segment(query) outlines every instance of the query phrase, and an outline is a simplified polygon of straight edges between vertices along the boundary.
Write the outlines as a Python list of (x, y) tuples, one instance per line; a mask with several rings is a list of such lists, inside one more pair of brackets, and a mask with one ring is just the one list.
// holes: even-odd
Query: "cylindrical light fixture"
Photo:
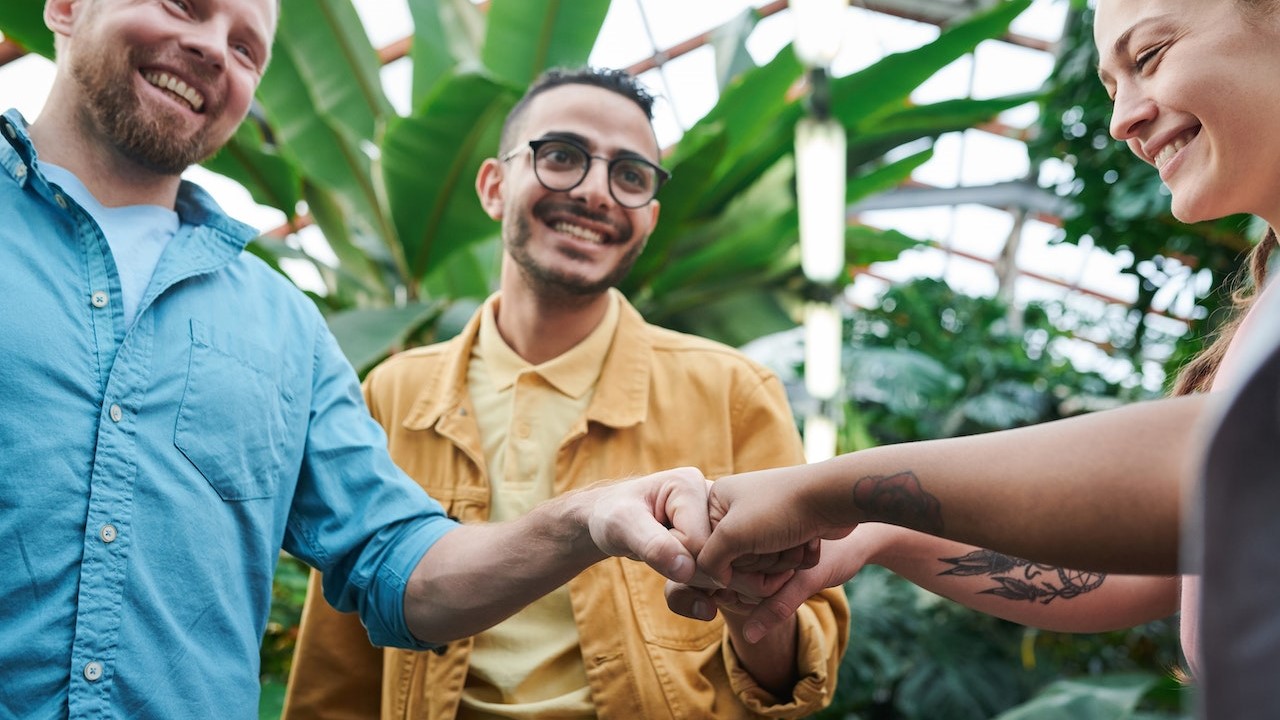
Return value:
[[(817, 294), (828, 297), (845, 269), (846, 183), (846, 139), (843, 126), (831, 117), (831, 101), (828, 69), (839, 52), (848, 0), (790, 0), (789, 7), (797, 25), (794, 49), (800, 61), (809, 68), (810, 115), (797, 122), (795, 143), (797, 199), (802, 269), (807, 280), (826, 289)], [(839, 429), (834, 415), (841, 383), (842, 341), (842, 321), (839, 309), (829, 300), (810, 302), (804, 307), (805, 389), (815, 403), (806, 414), (804, 425), (804, 445), (807, 462), (817, 462), (835, 456)]]
[(846, 139), (844, 127), (836, 120), (804, 117), (796, 125), (796, 171), (802, 270), (806, 277), (817, 282), (830, 283), (837, 279), (844, 270), (845, 260), (844, 250), (846, 221)]
[(804, 426), (803, 441), (806, 462), (811, 463), (820, 462), (834, 457), (837, 444), (837, 425), (828, 414), (821, 413), (806, 415)]
[(830, 302), (811, 302), (806, 305), (804, 320), (804, 348), (805, 368), (804, 379), (806, 391), (812, 397), (823, 402), (833, 400), (839, 392), (841, 380), (842, 342), (842, 320), (839, 310)]

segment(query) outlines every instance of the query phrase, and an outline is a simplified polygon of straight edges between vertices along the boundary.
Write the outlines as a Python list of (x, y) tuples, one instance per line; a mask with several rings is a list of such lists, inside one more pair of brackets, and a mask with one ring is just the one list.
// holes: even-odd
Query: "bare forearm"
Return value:
[(405, 617), (413, 634), (422, 641), (445, 642), (475, 634), (507, 618), (540, 597), (563, 584), (590, 565), (606, 556), (593, 542), (586, 527), (582, 495), (571, 493), (539, 506), (526, 515), (512, 522), (463, 526), (442, 537), (419, 562), (406, 589)]
[(1201, 396), (1153, 402), (1022, 429), (959, 438), (888, 446), (844, 456), (807, 468), (804, 481), (812, 487), (817, 506), (835, 522), (878, 521), (892, 523), (1016, 556), (1058, 565), (1108, 571), (1173, 574), (1176, 570), (1182, 492), (1191, 474), (1189, 449), (1206, 398)]
[(725, 613), (725, 623), (733, 649), (743, 668), (752, 675), (758, 685), (782, 701), (789, 699), (799, 675), (796, 665), (797, 623), (795, 616), (773, 629), (755, 643), (747, 642), (742, 634), (742, 626), (745, 620), (744, 616)]
[(1079, 571), (1029, 561), (892, 526), (869, 524), (860, 526), (846, 542), (857, 541), (859, 533), (883, 530), (888, 542), (869, 561), (885, 567), (926, 589), (970, 608), (1028, 626), (1059, 632), (1102, 632), (1130, 627), (1170, 615), (1177, 610), (1179, 579), (1175, 577), (1124, 575)]
[(688, 583), (694, 576), (693, 551), (701, 547), (710, 531), (707, 515), (707, 480), (694, 468), (678, 468), (635, 479), (602, 484), (562, 495), (541, 504), (519, 519), (503, 523), (458, 527), (437, 541), (415, 567), (405, 591), (405, 619), (412, 633), (422, 641), (442, 642), (470, 635), (492, 626), (564, 583), (591, 564), (611, 555), (641, 560), (676, 583)]

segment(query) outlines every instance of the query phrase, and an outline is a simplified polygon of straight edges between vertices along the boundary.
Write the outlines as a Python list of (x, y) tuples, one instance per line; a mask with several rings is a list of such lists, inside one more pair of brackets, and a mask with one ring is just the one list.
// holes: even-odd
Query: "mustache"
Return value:
[(545, 198), (535, 203), (532, 214), (545, 221), (549, 218), (570, 216), (608, 227), (615, 238), (628, 238), (632, 234), (630, 223), (625, 220), (621, 222), (605, 213), (595, 212), (585, 207), (581, 203), (567, 202), (553, 198)]
[(159, 50), (134, 47), (130, 53), (130, 64), (136, 68), (163, 68), (176, 74), (185, 81), (197, 83), (197, 88), (205, 99), (204, 112), (221, 109), (223, 96), (219, 89), (220, 72), (210, 67), (205, 63), (193, 60), (189, 54), (166, 49)]

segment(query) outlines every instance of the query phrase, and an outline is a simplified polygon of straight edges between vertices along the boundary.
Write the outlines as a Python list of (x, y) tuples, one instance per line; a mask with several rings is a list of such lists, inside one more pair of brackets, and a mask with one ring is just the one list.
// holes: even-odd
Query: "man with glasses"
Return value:
[[(632, 267), (659, 217), (658, 191), (667, 178), (650, 122), (653, 99), (625, 72), (603, 70), (551, 71), (536, 81), (505, 120), (498, 157), (484, 161), (475, 184), (483, 208), (502, 225), (504, 251), (500, 287), (456, 339), (395, 356), (370, 373), (365, 388), (371, 411), (388, 432), (392, 455), (405, 470), (464, 523), (512, 520), (542, 501), (606, 478), (633, 476), (679, 465), (696, 466), (709, 476), (801, 463), (801, 445), (780, 383), (771, 373), (730, 348), (648, 325), (614, 288)], [(490, 631), (453, 643), (439, 655), (371, 648), (354, 616), (337, 614), (318, 597), (318, 578), (313, 576), (290, 684), (286, 717), (581, 718), (808, 716), (829, 703), (848, 632), (848, 610), (840, 589), (815, 596), (787, 623), (754, 645), (743, 642), (741, 617), (725, 609), (722, 619), (704, 623), (673, 615), (666, 606), (663, 577), (635, 561), (615, 558), (598, 564)], [(709, 619), (717, 609), (703, 606), (701, 616)]]

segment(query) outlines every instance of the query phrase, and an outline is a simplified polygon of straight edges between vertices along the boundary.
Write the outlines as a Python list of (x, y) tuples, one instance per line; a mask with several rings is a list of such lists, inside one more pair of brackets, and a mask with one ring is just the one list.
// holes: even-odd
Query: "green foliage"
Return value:
[[(468, 0), (408, 0), (415, 25), (412, 110), (406, 117), (396, 113), (381, 90), (376, 56), (348, 0), (282, 0), (280, 28), (253, 117), (209, 167), (244, 184), (255, 199), (292, 217), (303, 214), (320, 229), (339, 262), (333, 266), (279, 241), (261, 239), (249, 249), (278, 268), (286, 261), (305, 261), (318, 271), (323, 286), (312, 293), (347, 355), (363, 371), (394, 348), (449, 336), (495, 282), (500, 251), (495, 227), (478, 209), (472, 182), (483, 158), (495, 151), (501, 120), (532, 77), (551, 65), (585, 65), (609, 4), (608, 0), (494, 0), (483, 14)], [(674, 175), (662, 195), (662, 221), (623, 289), (652, 321), (736, 344), (794, 325), (790, 310), (811, 292), (799, 271), (793, 157), (794, 125), (807, 111), (794, 92), (805, 72), (787, 47), (763, 67), (752, 67), (743, 49), (751, 18), (737, 22), (738, 37), (723, 32), (716, 40), (725, 73), (718, 105), (686, 134), (664, 161)], [(1029, 100), (1027, 96), (914, 105), (909, 96), (921, 83), (986, 39), (1000, 35), (1031, 0), (1008, 0), (953, 26), (928, 45), (895, 55), (831, 84), (833, 112), (848, 132), (848, 200), (852, 202), (892, 186), (930, 156), (927, 150), (891, 163), (884, 154), (901, 146), (970, 127)], [(295, 560), (282, 556), (263, 651), (263, 717), (277, 713), (305, 586), (305, 571)], [(0, 3), (0, 27), (38, 53), (53, 54), (36, 0)], [(890, 259), (915, 242), (898, 233), (851, 227), (845, 235), (850, 266)], [(1022, 686), (1001, 681), (975, 700), (974, 708), (1006, 707)], [(927, 704), (932, 675), (917, 673), (906, 687), (914, 701)], [(927, 634), (965, 644), (969, 636), (958, 625), (952, 637), (940, 631)], [(998, 409), (968, 413), (970, 419), (1000, 414)], [(962, 390), (944, 376), (939, 385), (954, 393)], [(905, 646), (878, 653), (884, 664)]]
[[(1141, 709), (1148, 720), (1184, 718), (1177, 709), (1183, 693), (1166, 671), (1178, 660), (1176, 638), (1167, 622), (1156, 622), (1125, 632), (1079, 635), (1042, 632), (978, 613), (923, 590), (880, 567), (865, 567), (846, 587), (854, 620), (849, 651), (842, 665), (834, 704), (814, 717), (829, 720), (971, 720), (1062, 717), (1074, 720), (1104, 720), (1134, 717), (1131, 711)], [(1065, 707), (1071, 714), (1052, 715)]]
[[(472, 184), (482, 160), (496, 151), (499, 128), (510, 107), (532, 79), (546, 67), (585, 65), (609, 6), (608, 0), (501, 0), (481, 12), (468, 0), (409, 0), (414, 23), (413, 105), (408, 117), (397, 114), (381, 89), (378, 61), (349, 0), (283, 0), (272, 62), (257, 93), (261, 110), (209, 166), (243, 183), (255, 199), (293, 216), (305, 210), (339, 260), (335, 267), (279, 242), (261, 241), (251, 250), (278, 268), (300, 256), (317, 270), (323, 286), (313, 293), (340, 343), (361, 372), (395, 348), (439, 338), (434, 325), (412, 309), (481, 298), (495, 288), (498, 266), (497, 226), (480, 210)], [(755, 18), (745, 15), (715, 38), (724, 74), (719, 102), (669, 153), (665, 161), (674, 177), (662, 194), (662, 221), (622, 289), (651, 321), (736, 344), (794, 325), (792, 309), (808, 292), (797, 262), (798, 217), (794, 196), (793, 126), (807, 111), (795, 91), (805, 72), (788, 47), (763, 67), (753, 67), (744, 48)], [(947, 29), (932, 43), (888, 58), (831, 84), (833, 114), (847, 126), (850, 203), (891, 186), (928, 158), (928, 151), (888, 164), (884, 153), (903, 145), (974, 125), (1029, 98), (964, 99), (917, 106), (909, 98), (917, 86), (986, 39), (1003, 33), (1030, 0), (1008, 0)], [(889, 258), (912, 243), (898, 234), (851, 229), (848, 238), (851, 265)], [(0, 6), (0, 28), (38, 28), (39, 3)], [(364, 322), (378, 326), (378, 332), (357, 332)]]
[(1073, 337), (1060, 329), (1063, 307), (1032, 304), (1016, 310), (996, 299), (966, 296), (933, 279), (922, 279), (890, 287), (877, 307), (855, 310), (850, 319), (844, 371), (850, 404), (844, 451), (868, 445), (978, 433), (1057, 419), (1086, 408), (1114, 404), (1120, 399), (1135, 399), (1146, 395), (1141, 389), (1126, 388), (1095, 373), (1078, 371), (1057, 346)]
[(274, 707), (275, 714), (270, 717), (278, 717), (280, 704), (283, 700), (283, 689), (288, 677), (294, 647), (297, 639), (298, 627), (307, 587), (309, 568), (300, 561), (282, 552), (277, 566), (273, 585), (272, 602), (260, 652), (261, 676), (264, 688), (261, 704), (265, 714), (267, 708)]
[[(988, 718), (1070, 717), (1074, 720), (1130, 719), (1139, 708), (1148, 720), (1176, 718), (1181, 698), (1168, 674), (1179, 661), (1177, 634), (1167, 620), (1120, 632), (1076, 635), (1035, 630), (979, 613), (928, 592), (879, 567), (867, 567), (846, 586), (853, 618), (849, 652), (843, 662), (834, 705), (818, 717), (869, 720), (982, 720)], [(1054, 325), (1062, 310), (1035, 305), (1015, 311), (997, 299), (964, 296), (937, 280), (923, 279), (892, 286), (876, 308), (855, 310), (847, 326), (850, 333), (845, 362), (847, 420), (841, 452), (888, 443), (936, 438), (1028, 425), (1143, 396), (1145, 391), (1120, 387), (1097, 374), (1076, 369), (1055, 347), (1072, 337)]]

